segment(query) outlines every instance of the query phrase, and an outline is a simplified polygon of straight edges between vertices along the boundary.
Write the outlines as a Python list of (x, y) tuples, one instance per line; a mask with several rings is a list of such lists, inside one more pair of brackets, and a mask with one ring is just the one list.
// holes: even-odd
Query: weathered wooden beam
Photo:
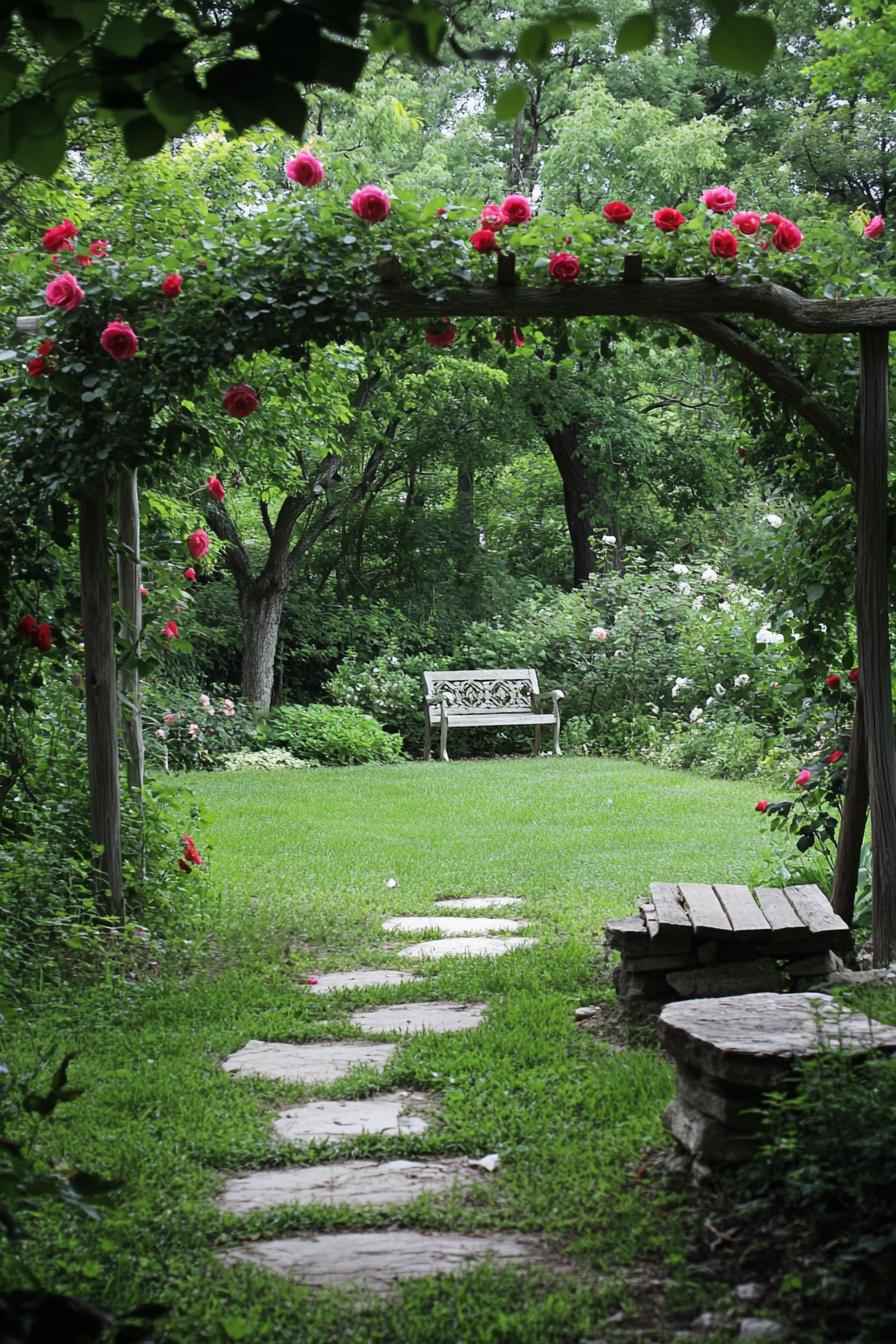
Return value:
[(18, 316), (16, 319), (16, 327), (17, 331), (32, 333), (39, 331), (43, 324), (44, 318), (40, 316)]
[(831, 904), (834, 912), (852, 926), (859, 870), (867, 820), (869, 797), (867, 744), (862, 691), (859, 685), (855, 706), (848, 756), (848, 763), (832, 886)]
[(103, 911), (121, 919), (124, 915), (119, 767), (117, 733), (117, 692), (107, 526), (107, 498), (104, 478), (99, 478), (79, 497), (79, 540), (82, 598), (87, 754), (90, 790), (91, 838), (99, 853), (95, 866), (97, 899)]
[(893, 722), (888, 600), (888, 538), (889, 375), (888, 334), (884, 329), (862, 332), (861, 351), (859, 474), (857, 493), (858, 533), (857, 620), (859, 671), (866, 725), (871, 821), (873, 913), (872, 918), (873, 953), (875, 965), (887, 965), (896, 955), (896, 747)]
[(409, 287), (390, 289), (384, 286), (374, 298), (376, 316), (399, 319), (478, 316), (515, 319), (518, 323), (540, 317), (569, 318), (588, 316), (631, 316), (668, 322), (701, 315), (721, 317), (747, 314), (766, 319), (788, 330), (814, 333), (896, 329), (896, 298), (872, 298), (849, 300), (807, 299), (790, 290), (774, 284), (741, 284), (721, 279), (652, 279), (640, 283), (576, 284), (561, 286), (472, 286), (433, 294)]
[(124, 739), (127, 755), (126, 769), (129, 788), (141, 790), (144, 782), (144, 749), (142, 723), (140, 678), (137, 662), (139, 657), (142, 614), (139, 499), (136, 468), (121, 470), (118, 481), (117, 514), (118, 547), (117, 558), (119, 607), (121, 614), (119, 629), (130, 656), (124, 659), (118, 669), (118, 683)]

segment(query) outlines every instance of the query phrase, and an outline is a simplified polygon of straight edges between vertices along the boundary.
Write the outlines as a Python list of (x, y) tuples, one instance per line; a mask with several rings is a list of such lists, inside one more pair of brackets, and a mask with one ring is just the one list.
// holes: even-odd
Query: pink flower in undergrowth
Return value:
[(788, 253), (796, 251), (800, 246), (803, 240), (803, 234), (796, 224), (787, 219), (781, 219), (774, 232), (771, 239), (772, 246), (781, 253)]
[(766, 213), (763, 219), (763, 224), (773, 227), (777, 227), (785, 219), (779, 213), (772, 211)]
[(88, 251), (88, 255), (93, 259), (101, 259), (105, 258), (108, 252), (109, 246), (108, 240), (102, 239), (93, 241), (89, 244)]
[(233, 717), (235, 713), (235, 707), (234, 702), (230, 699), (226, 698), (222, 700), (222, 714), (226, 717)]
[(427, 329), (424, 339), (428, 345), (438, 348), (446, 348), (453, 344), (457, 337), (457, 330), (449, 317), (443, 317)]
[(883, 215), (877, 214), (871, 218), (864, 228), (863, 232), (865, 237), (871, 239), (875, 239), (881, 236), (885, 230), (885, 221)]
[(549, 255), (548, 275), (558, 283), (566, 284), (574, 282), (581, 272), (581, 264), (579, 258), (575, 254), (563, 251)]
[(653, 222), (660, 231), (670, 233), (677, 231), (685, 222), (685, 216), (677, 209), (670, 207), (665, 207), (653, 213)]
[(617, 225), (625, 224), (632, 216), (634, 212), (628, 204), (620, 201), (613, 201), (603, 206), (602, 213), (607, 221)]
[(64, 272), (49, 282), (45, 290), (45, 298), (48, 305), (60, 308), (64, 311), (71, 311), (77, 307), (85, 297), (85, 293), (72, 273)]
[(207, 709), (211, 703), (210, 698), (206, 693), (201, 693), (198, 698), (198, 702), (200, 706)]
[(285, 169), (285, 173), (288, 179), (304, 187), (313, 187), (322, 183), (325, 177), (325, 171), (322, 162), (307, 150), (303, 150), (287, 162)]
[(824, 764), (836, 764), (843, 757), (844, 753), (841, 749), (836, 749), (824, 757)]
[(211, 475), (207, 481), (207, 488), (209, 493), (217, 502), (221, 502), (225, 496), (225, 490), (220, 480), (217, 476)]
[(709, 210), (714, 213), (723, 214), (734, 209), (737, 201), (737, 194), (726, 186), (721, 185), (706, 190), (700, 198)]
[(175, 720), (175, 714), (169, 711), (162, 715), (163, 721), (166, 725), (174, 724)]
[(350, 206), (353, 212), (360, 218), (368, 222), (380, 222), (385, 219), (391, 209), (391, 201), (386, 192), (377, 186), (373, 185), (367, 185), (355, 191), (350, 200)]
[(132, 358), (137, 352), (139, 345), (138, 338), (129, 324), (121, 321), (109, 322), (100, 337), (100, 343), (103, 349), (115, 360), (122, 361)]
[(769, 803), (765, 800), (759, 800), (755, 806), (755, 810), (761, 813), (767, 812), (769, 807)]
[(223, 395), (222, 404), (225, 411), (234, 418), (243, 419), (254, 413), (259, 405), (259, 397), (253, 388), (245, 384), (229, 386)]
[(305, 979), (305, 983), (309, 985), (315, 985), (319, 983), (318, 977), (312, 976), (306, 976)]
[(160, 727), (155, 730), (154, 733), (155, 737), (160, 740), (166, 740), (167, 734), (164, 728)]
[(189, 723), (187, 729), (187, 734), (191, 739), (195, 739), (199, 733), (199, 725), (196, 723)]
[(712, 231), (709, 242), (710, 251), (715, 256), (725, 259), (733, 259), (738, 254), (738, 240), (730, 230), (721, 229)]
[(186, 543), (190, 556), (195, 560), (201, 559), (208, 553), (210, 546), (210, 537), (204, 529), (196, 528), (188, 537)]
[(141, 585), (140, 590), (140, 596), (145, 598), (150, 596), (150, 590), (143, 585)]
[(811, 778), (812, 778), (811, 773), (808, 769), (802, 769), (797, 775), (794, 782), (796, 787), (803, 787), (810, 782)]
[(484, 255), (500, 251), (500, 245), (493, 228), (484, 227), (471, 234), (469, 242), (475, 250)]
[(520, 194), (510, 194), (504, 199), (501, 209), (505, 225), (516, 226), (528, 222), (532, 217), (532, 211), (530, 203), (526, 197)]
[(180, 293), (183, 285), (183, 278), (180, 274), (175, 272), (166, 276), (162, 282), (161, 287), (162, 292), (166, 297), (171, 298), (177, 297)]
[(42, 237), (43, 245), (49, 253), (74, 250), (72, 241), (77, 235), (79, 231), (72, 221), (66, 219), (62, 223), (47, 230)]
[(755, 212), (740, 212), (733, 215), (731, 222), (733, 227), (737, 229), (742, 235), (749, 236), (755, 235), (759, 230), (761, 226), (761, 218), (759, 214)]
[(184, 578), (191, 582), (195, 582), (197, 579), (196, 571), (193, 567), (189, 566), (184, 569), (183, 574)]
[(496, 232), (503, 228), (507, 222), (502, 206), (492, 203), (484, 206), (480, 214), (480, 228), (492, 230)]
[(162, 631), (162, 638), (169, 641), (179, 637), (179, 630), (177, 624), (172, 620), (168, 620)]

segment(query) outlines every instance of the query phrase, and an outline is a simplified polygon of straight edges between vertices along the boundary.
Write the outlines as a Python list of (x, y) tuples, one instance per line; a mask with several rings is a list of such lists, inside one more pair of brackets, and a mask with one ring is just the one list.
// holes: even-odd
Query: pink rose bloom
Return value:
[(548, 275), (556, 282), (565, 284), (573, 282), (579, 275), (581, 271), (581, 264), (577, 255), (564, 251), (549, 255)]
[(187, 728), (188, 735), (191, 739), (195, 739), (198, 735), (199, 731), (199, 726), (195, 723), (190, 723)]
[(488, 204), (483, 207), (480, 216), (480, 226), (485, 229), (489, 229), (495, 232), (503, 228), (506, 222), (507, 224), (502, 207), (496, 204)]
[(183, 574), (184, 578), (191, 582), (195, 582), (197, 578), (196, 572), (193, 567), (188, 566), (184, 569)]
[(780, 252), (785, 253), (794, 252), (799, 248), (803, 240), (803, 235), (800, 229), (791, 221), (785, 218), (781, 220), (772, 236), (771, 243), (774, 248)]
[(164, 627), (162, 633), (162, 638), (166, 640), (176, 639), (179, 635), (179, 630), (177, 625), (173, 620), (169, 620)]
[(64, 272), (49, 282), (45, 290), (45, 298), (48, 305), (61, 308), (65, 311), (71, 311), (79, 305), (85, 296), (74, 275), (69, 272)]
[(186, 544), (190, 555), (194, 560), (202, 559), (208, 552), (210, 547), (210, 536), (202, 529), (200, 528), (195, 530), (188, 536)]
[(501, 208), (505, 224), (518, 225), (529, 221), (532, 216), (531, 206), (527, 198), (519, 194), (511, 194), (506, 197)]
[(175, 272), (170, 274), (165, 277), (161, 284), (162, 293), (169, 298), (174, 298), (180, 294), (183, 284), (183, 279), (181, 275)]
[(154, 734), (157, 739), (161, 740), (165, 740), (167, 735), (164, 728), (160, 728), (156, 729)]
[(374, 185), (367, 185), (357, 190), (350, 199), (350, 206), (353, 212), (360, 218), (368, 222), (380, 222), (385, 219), (391, 209), (391, 202), (385, 191)]
[(315, 156), (308, 151), (300, 151), (296, 156), (287, 162), (285, 172), (288, 179), (304, 187), (313, 187), (318, 185), (324, 180), (325, 172), (323, 165)]
[(207, 483), (207, 487), (208, 491), (217, 502), (221, 502), (225, 496), (225, 490), (219, 478), (213, 475), (208, 478)]
[(772, 227), (776, 227), (783, 221), (784, 217), (773, 211), (771, 211), (766, 213), (763, 219), (763, 223)]
[(730, 259), (736, 257), (738, 250), (738, 241), (734, 234), (725, 228), (721, 230), (714, 230), (710, 237), (709, 245), (711, 253), (719, 258)]
[(73, 241), (79, 231), (72, 221), (66, 219), (62, 223), (47, 230), (43, 236), (43, 244), (47, 251), (53, 253), (61, 251), (73, 251)]
[(731, 223), (740, 233), (746, 236), (750, 236), (757, 233), (761, 225), (761, 219), (758, 213), (752, 212), (741, 212), (733, 215)]
[(804, 769), (799, 772), (794, 781), (796, 787), (804, 787), (811, 779), (811, 773), (808, 769)]
[(245, 384), (229, 386), (223, 395), (222, 404), (225, 411), (235, 418), (245, 418), (257, 411), (260, 398), (253, 388)]
[(203, 693), (199, 695), (198, 702), (202, 707), (207, 708), (211, 703), (210, 699), (208, 695)]
[(701, 198), (708, 209), (714, 213), (723, 214), (734, 208), (737, 201), (737, 194), (724, 185), (705, 190)]
[(877, 238), (883, 234), (885, 229), (885, 221), (883, 216), (879, 214), (873, 217), (864, 228), (863, 232), (865, 237), (871, 239)]
[(132, 358), (136, 353), (139, 345), (138, 338), (129, 324), (119, 321), (109, 322), (100, 337), (100, 343), (102, 347), (113, 359), (121, 361)]
[(170, 725), (175, 722), (175, 715), (171, 712), (166, 712), (163, 716), (163, 721), (166, 725)]

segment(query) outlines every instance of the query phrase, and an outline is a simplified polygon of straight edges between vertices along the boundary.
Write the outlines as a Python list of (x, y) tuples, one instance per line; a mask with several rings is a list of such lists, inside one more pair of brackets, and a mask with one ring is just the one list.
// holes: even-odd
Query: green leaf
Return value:
[(18, 77), (25, 68), (24, 62), (17, 57), (6, 53), (0, 53), (0, 98), (5, 98), (15, 87)]
[(550, 32), (547, 26), (539, 23), (530, 26), (522, 31), (517, 42), (516, 54), (521, 60), (533, 63), (537, 63), (545, 59), (550, 51)]
[(526, 104), (528, 93), (525, 83), (517, 81), (503, 89), (496, 100), (495, 109), (496, 118), (500, 122), (513, 122), (522, 111)]
[(769, 21), (756, 15), (732, 13), (726, 16), (713, 26), (708, 39), (708, 51), (713, 60), (725, 67), (739, 72), (759, 75), (764, 71), (776, 47), (776, 31)]
[(140, 25), (135, 20), (124, 17), (116, 17), (107, 26), (102, 36), (101, 47), (116, 55), (127, 57), (136, 57), (145, 45), (145, 37)]
[(59, 113), (47, 99), (41, 96), (35, 96), (18, 104), (11, 110), (9, 127), (11, 156), (14, 162), (26, 172), (44, 178), (51, 178), (60, 165), (65, 152), (66, 136), (64, 123)]
[(201, 91), (190, 75), (189, 81), (172, 80), (156, 87), (147, 94), (146, 103), (149, 110), (171, 135), (181, 134), (189, 128), (196, 116), (205, 107)]
[(128, 121), (123, 130), (123, 137), (128, 158), (137, 160), (150, 157), (158, 152), (166, 142), (166, 130), (153, 115), (146, 114)]
[(296, 89), (285, 80), (276, 78), (271, 81), (265, 101), (265, 110), (268, 117), (285, 132), (299, 138), (304, 134), (307, 117), (307, 105)]
[(816, 603), (824, 595), (825, 589), (824, 585), (816, 582), (808, 586), (806, 593), (808, 603)]
[(657, 33), (656, 18), (650, 10), (630, 16), (621, 24), (616, 37), (616, 54), (620, 55), (644, 49), (653, 41)]

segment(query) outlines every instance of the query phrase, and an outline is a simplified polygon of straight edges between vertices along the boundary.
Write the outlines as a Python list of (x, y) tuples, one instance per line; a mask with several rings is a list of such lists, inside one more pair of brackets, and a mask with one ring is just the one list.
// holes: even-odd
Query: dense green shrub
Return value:
[(404, 739), (420, 734), (423, 716), (423, 670), (436, 665), (427, 654), (402, 659), (394, 649), (365, 664), (353, 653), (346, 657), (327, 684), (327, 693), (336, 704), (356, 707), (373, 716), (387, 731), (398, 732)]
[(351, 765), (372, 762), (392, 762), (400, 760), (402, 755), (402, 740), (400, 736), (386, 732), (373, 717), (352, 706), (280, 706), (270, 714), (264, 728), (265, 740), (272, 745), (282, 747), (301, 759), (328, 765)]

